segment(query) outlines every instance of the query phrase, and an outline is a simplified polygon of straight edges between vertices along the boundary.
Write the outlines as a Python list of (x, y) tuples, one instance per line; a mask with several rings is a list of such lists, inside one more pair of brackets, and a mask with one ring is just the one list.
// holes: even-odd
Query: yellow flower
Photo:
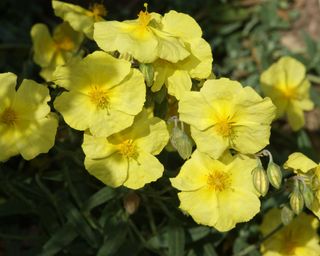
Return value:
[(95, 3), (88, 9), (90, 10), (85, 9), (80, 6), (72, 4), (54, 0), (52, 2), (52, 6), (54, 10), (55, 15), (61, 18), (65, 21), (69, 23), (74, 30), (79, 32), (83, 32), (88, 38), (93, 39), (93, 26), (95, 22), (101, 21), (105, 20), (102, 17), (106, 16), (107, 12), (104, 5)]
[(164, 84), (167, 86), (169, 94), (174, 96), (178, 99), (180, 99), (182, 94), (186, 91), (190, 91), (192, 86), (191, 78), (198, 79), (204, 79), (208, 77), (212, 70), (212, 54), (210, 45), (202, 38), (202, 30), (194, 19), (188, 15), (183, 13), (179, 13), (175, 11), (171, 11), (166, 13), (161, 21), (163, 31), (171, 34), (179, 38), (184, 43), (186, 48), (191, 54), (183, 60), (173, 63), (160, 59), (154, 62), (155, 74), (154, 83), (151, 90), (155, 92), (160, 90)]
[(196, 150), (190, 159), (185, 162), (176, 178), (171, 178), (172, 186), (182, 191), (178, 195), (180, 202), (180, 208), (191, 216), (197, 223), (214, 227), (221, 232), (227, 231), (235, 227), (236, 223), (249, 221), (255, 215), (259, 212), (260, 206), (260, 202), (252, 182), (252, 170), (257, 166), (257, 161), (244, 156), (237, 156), (230, 162), (226, 164), (218, 160), (214, 160), (207, 155)]
[(215, 159), (219, 158), (226, 149), (231, 148), (243, 153), (248, 153), (252, 154), (262, 149), (269, 143), (270, 129), (270, 125), (275, 115), (275, 108), (269, 98), (262, 98), (250, 87), (243, 88), (240, 83), (224, 78), (214, 80), (207, 80), (199, 92), (185, 92), (179, 103), (179, 112), (181, 120), (191, 125), (191, 134), (196, 144), (199, 151), (206, 153)]
[(116, 187), (123, 185), (133, 189), (138, 189), (142, 187), (146, 184), (156, 180), (161, 177), (164, 169), (162, 165), (154, 155), (159, 154), (168, 142), (169, 136), (165, 122), (156, 117), (150, 117), (145, 109), (136, 117), (132, 126), (121, 132), (108, 137), (95, 137), (87, 133), (84, 136), (83, 149), (86, 155), (85, 162), (86, 169), (94, 176), (109, 186)]
[(295, 172), (305, 184), (310, 186), (315, 196), (312, 204), (310, 209), (320, 220), (320, 165), (316, 163), (307, 157), (303, 153), (295, 152), (289, 156), (288, 160), (285, 162), (284, 167), (286, 169), (293, 170), (294, 174)]
[(29, 160), (35, 157), (41, 153), (46, 153), (53, 146), (58, 124), (57, 119), (50, 112), (50, 108), (47, 103), (50, 99), (49, 90), (45, 87), (31, 80), (24, 79), (17, 92), (15, 89), (16, 81), (16, 76), (12, 73), (2, 73), (0, 76), (0, 161), (5, 161), (14, 155), (21, 154), (24, 159)]
[[(317, 229), (319, 225), (319, 221), (315, 218), (311, 216), (304, 213), (302, 213), (294, 219), (291, 223), (283, 227), (273, 235), (266, 240), (261, 244), (261, 252), (263, 256), (316, 256), (320, 255), (319, 237), (317, 233)], [(281, 224), (280, 210), (276, 209), (271, 209), (265, 216), (262, 223), (261, 227), (261, 231), (264, 236), (268, 235), (272, 231), (279, 225)]]
[(51, 36), (47, 26), (44, 24), (38, 23), (33, 26), (31, 30), (31, 36), (33, 43), (33, 50), (34, 54), (33, 58), (36, 64), (38, 64), (42, 69), (40, 75), (47, 81), (52, 81), (52, 75), (56, 67), (60, 65), (63, 65), (75, 58), (79, 57), (82, 53), (78, 51), (83, 38), (83, 36), (71, 28), (68, 23), (63, 23), (57, 26), (54, 31), (52, 36)]
[(277, 117), (287, 116), (290, 125), (294, 131), (298, 130), (303, 127), (304, 123), (305, 123), (303, 111), (312, 109), (314, 105), (312, 101), (309, 98), (309, 93), (310, 83), (306, 76), (306, 70), (303, 64), (290, 57), (282, 57), (279, 61), (270, 66), (267, 70), (262, 73), (260, 79), (261, 87), (265, 95), (270, 97), (277, 108)]
[(120, 22), (116, 21), (109, 21), (99, 22), (94, 25), (94, 39), (100, 48), (106, 51), (118, 51), (123, 54), (130, 54), (141, 63), (150, 63), (154, 61), (158, 58), (161, 58), (172, 62), (176, 62), (186, 58), (189, 54), (182, 42), (173, 35), (161, 30), (161, 16), (156, 13), (150, 13), (147, 11), (140, 11), (137, 19)]
[(143, 75), (135, 69), (131, 69), (131, 64), (127, 61), (117, 59), (106, 53), (101, 51), (96, 51), (77, 63), (70, 64), (69, 66), (58, 67), (54, 74), (56, 83), (69, 91), (57, 97), (54, 104), (55, 108), (62, 114), (67, 124), (73, 128), (79, 130), (85, 130), (89, 128), (91, 133), (96, 136), (107, 136), (120, 131), (130, 126), (133, 122), (134, 118), (142, 109), (145, 99), (146, 92)]

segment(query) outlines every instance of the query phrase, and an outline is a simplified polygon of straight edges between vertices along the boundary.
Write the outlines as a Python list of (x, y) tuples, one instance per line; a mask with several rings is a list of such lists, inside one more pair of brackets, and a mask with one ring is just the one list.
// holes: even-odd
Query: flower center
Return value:
[(230, 176), (226, 173), (221, 171), (215, 170), (210, 173), (207, 178), (207, 184), (209, 187), (209, 188), (218, 192), (224, 191), (225, 190), (229, 188), (231, 183), (230, 178)]
[(146, 10), (144, 11), (140, 11), (140, 13), (138, 15), (138, 20), (139, 24), (143, 27), (146, 27), (149, 23), (150, 22), (152, 17), (151, 16), (148, 12), (147, 10), (147, 6), (148, 6), (145, 2), (144, 6)]
[(107, 13), (105, 6), (102, 4), (95, 3), (89, 8), (92, 13), (91, 15), (93, 16), (96, 21), (99, 21), (100, 19), (100, 17), (104, 17), (108, 14)]
[(3, 123), (10, 126), (13, 126), (16, 122), (18, 118), (16, 112), (11, 108), (6, 108), (2, 114), (0, 120)]
[(93, 87), (91, 91), (89, 92), (89, 96), (92, 103), (96, 105), (99, 109), (107, 109), (109, 105), (109, 98), (107, 93), (108, 92), (104, 90), (99, 88), (100, 87)]
[(74, 49), (75, 47), (75, 45), (73, 41), (68, 37), (63, 37), (63, 38), (56, 42), (57, 49), (58, 48), (62, 50), (69, 51)]
[(291, 87), (286, 86), (286, 87), (283, 88), (282, 91), (284, 97), (289, 100), (292, 99), (293, 99), (297, 98), (296, 89)]
[(214, 127), (218, 134), (219, 134), (224, 137), (227, 137), (231, 135), (232, 131), (232, 124), (229, 119), (224, 119), (222, 120), (221, 120), (217, 123), (216, 123)]
[(119, 149), (120, 153), (125, 157), (129, 158), (133, 158), (137, 156), (138, 152), (137, 153), (137, 148), (133, 141), (134, 140), (128, 139), (130, 140), (126, 140), (120, 144)]

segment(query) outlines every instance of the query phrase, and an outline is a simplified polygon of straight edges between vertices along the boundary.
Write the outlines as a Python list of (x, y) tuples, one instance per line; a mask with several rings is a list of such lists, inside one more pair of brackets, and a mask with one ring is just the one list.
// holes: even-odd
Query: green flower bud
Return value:
[(269, 162), (267, 169), (267, 175), (270, 182), (272, 186), (278, 189), (281, 187), (282, 179), (282, 174), (281, 170), (279, 166), (273, 162)]
[(152, 64), (139, 63), (139, 68), (143, 75), (145, 79), (147, 86), (150, 87), (153, 85), (154, 79), (154, 68)]
[(253, 179), (253, 183), (256, 190), (263, 196), (264, 196), (267, 194), (269, 187), (269, 181), (266, 173), (261, 164), (260, 164), (252, 171)]
[(192, 153), (192, 144), (191, 140), (185, 132), (183, 131), (178, 127), (174, 127), (172, 130), (170, 140), (172, 145), (178, 152), (182, 159), (184, 159), (184, 160), (190, 157)]
[(298, 189), (294, 189), (294, 190), (290, 195), (290, 204), (291, 208), (296, 215), (297, 213), (297, 215), (301, 213), (303, 209), (304, 205), (304, 200), (303, 196), (299, 190)]
[(308, 186), (306, 185), (302, 191), (302, 193), (306, 207), (310, 209), (312, 205), (314, 199), (314, 195), (312, 189)]
[(288, 206), (284, 206), (281, 211), (281, 220), (284, 225), (288, 225), (293, 219), (294, 217), (294, 213)]

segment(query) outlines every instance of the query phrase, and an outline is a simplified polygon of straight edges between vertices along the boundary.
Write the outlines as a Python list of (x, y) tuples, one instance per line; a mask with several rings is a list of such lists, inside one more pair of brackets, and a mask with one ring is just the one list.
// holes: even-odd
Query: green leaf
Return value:
[(112, 199), (115, 195), (115, 191), (109, 187), (104, 187), (90, 197), (85, 203), (83, 207), (84, 212), (85, 211), (89, 211), (98, 206), (103, 204)]
[(41, 256), (48, 256), (55, 255), (59, 252), (66, 246), (72, 242), (78, 235), (76, 231), (71, 223), (68, 223), (65, 225), (54, 234), (45, 244), (42, 249), (42, 252), (38, 255)]
[(116, 254), (118, 250), (126, 241), (127, 230), (125, 226), (118, 226), (117, 229), (109, 230), (108, 234), (99, 250), (97, 254), (97, 256), (103, 256), (116, 255)]
[(204, 256), (218, 256), (217, 252), (216, 251), (211, 243), (206, 243), (204, 246)]
[(170, 228), (169, 226), (168, 237), (168, 242), (169, 256), (182, 256), (184, 255), (185, 239), (185, 235), (183, 227), (179, 226), (171, 226)]

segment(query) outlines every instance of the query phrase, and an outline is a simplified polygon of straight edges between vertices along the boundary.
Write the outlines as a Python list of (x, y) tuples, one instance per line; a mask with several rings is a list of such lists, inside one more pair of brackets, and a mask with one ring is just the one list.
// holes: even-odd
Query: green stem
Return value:
[(320, 84), (320, 77), (318, 76), (313, 75), (309, 74), (307, 76), (310, 81), (314, 83)]

